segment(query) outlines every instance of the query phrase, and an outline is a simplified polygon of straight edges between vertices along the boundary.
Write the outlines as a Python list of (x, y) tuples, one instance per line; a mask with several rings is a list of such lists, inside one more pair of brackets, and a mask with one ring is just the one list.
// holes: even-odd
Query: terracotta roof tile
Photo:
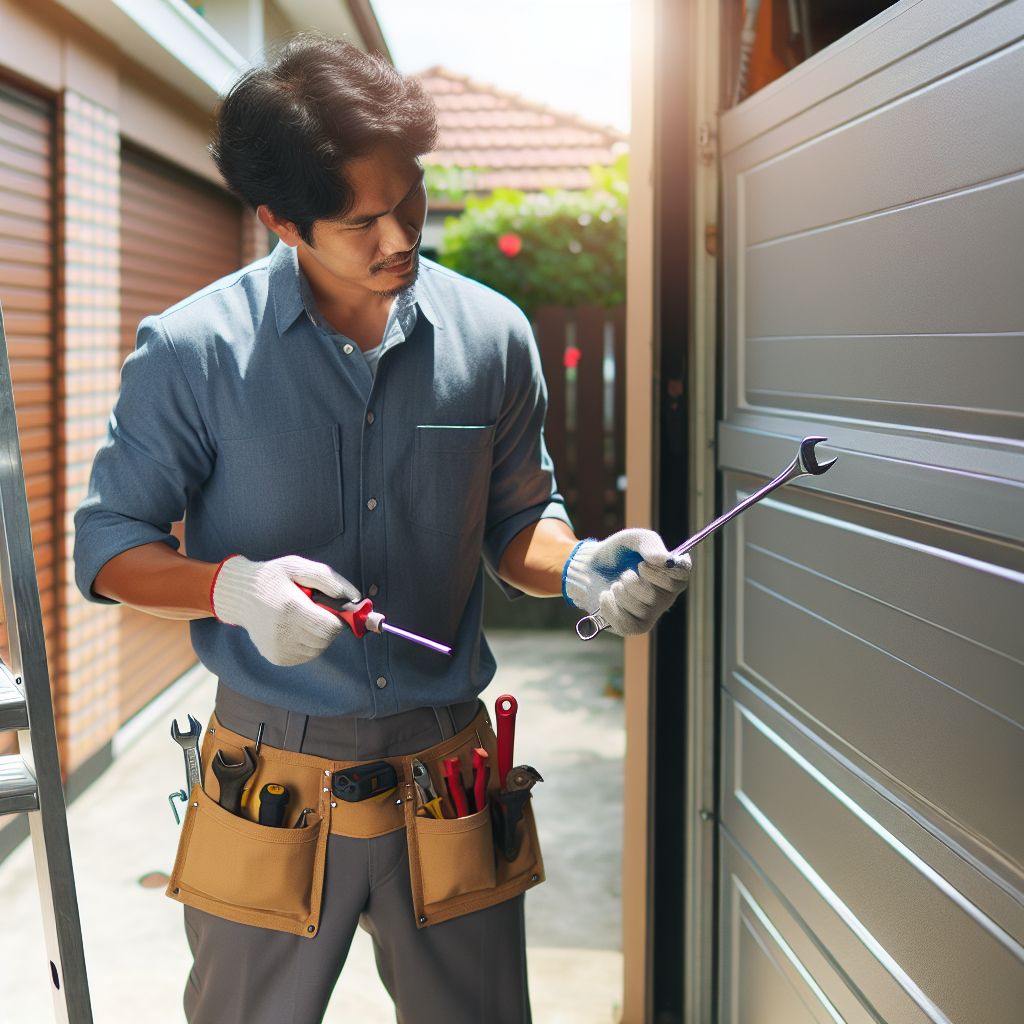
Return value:
[(627, 146), (627, 136), (613, 128), (591, 123), (577, 116), (561, 112), (436, 66), (416, 76), (436, 102), (440, 132), (438, 149), (424, 158), (425, 164), (479, 169), (474, 179), (477, 192), (502, 187), (515, 188), (525, 191), (539, 191), (546, 188), (583, 189), (590, 184), (589, 166), (610, 164)]

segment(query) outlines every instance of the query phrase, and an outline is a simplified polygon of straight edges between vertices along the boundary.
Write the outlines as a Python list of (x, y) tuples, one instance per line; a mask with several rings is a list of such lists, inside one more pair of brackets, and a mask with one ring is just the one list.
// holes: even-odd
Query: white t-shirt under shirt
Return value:
[(380, 356), (382, 344), (379, 344), (368, 350), (362, 351), (371, 373), (374, 377)]

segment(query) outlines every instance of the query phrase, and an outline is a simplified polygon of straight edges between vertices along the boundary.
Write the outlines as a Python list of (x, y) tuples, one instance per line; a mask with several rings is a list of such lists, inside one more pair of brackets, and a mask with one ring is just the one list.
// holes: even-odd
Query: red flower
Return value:
[(514, 258), (519, 254), (522, 248), (522, 239), (517, 234), (511, 233), (506, 233), (498, 238), (498, 247), (502, 254), (509, 258)]
[(573, 369), (577, 368), (582, 355), (581, 349), (575, 346), (566, 347), (564, 354), (564, 366), (569, 369)]

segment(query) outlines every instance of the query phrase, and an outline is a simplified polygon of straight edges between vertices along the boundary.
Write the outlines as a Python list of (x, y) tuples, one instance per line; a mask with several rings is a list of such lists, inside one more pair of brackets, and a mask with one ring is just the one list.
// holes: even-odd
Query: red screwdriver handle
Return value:
[(487, 798), (486, 794), (488, 777), (488, 753), (486, 749), (479, 747), (473, 749), (474, 789), (474, 798), (475, 810), (479, 812), (485, 808)]
[(366, 598), (358, 602), (353, 602), (343, 598), (334, 598), (318, 590), (296, 584), (315, 603), (338, 616), (347, 624), (356, 638), (361, 638), (367, 633), (366, 624), (367, 619), (373, 611), (373, 605), (371, 600)]
[(503, 694), (495, 700), (495, 710), (497, 722), (498, 772), (500, 786), (504, 791), (506, 777), (513, 764), (515, 722), (518, 705), (516, 699), (511, 694)]
[(461, 762), (458, 756), (444, 759), (443, 763), (444, 773), (447, 779), (450, 798), (456, 810), (457, 817), (466, 817), (469, 813), (467, 799), (461, 775)]

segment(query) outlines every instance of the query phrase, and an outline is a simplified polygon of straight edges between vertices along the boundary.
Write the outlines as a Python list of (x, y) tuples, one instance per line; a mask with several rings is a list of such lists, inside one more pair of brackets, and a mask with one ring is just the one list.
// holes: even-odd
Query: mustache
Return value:
[(417, 255), (420, 247), (420, 242), (416, 242), (418, 243), (409, 251), (396, 257), (393, 257), (375, 264), (371, 265), (370, 272), (375, 273), (400, 265), (406, 262)]

